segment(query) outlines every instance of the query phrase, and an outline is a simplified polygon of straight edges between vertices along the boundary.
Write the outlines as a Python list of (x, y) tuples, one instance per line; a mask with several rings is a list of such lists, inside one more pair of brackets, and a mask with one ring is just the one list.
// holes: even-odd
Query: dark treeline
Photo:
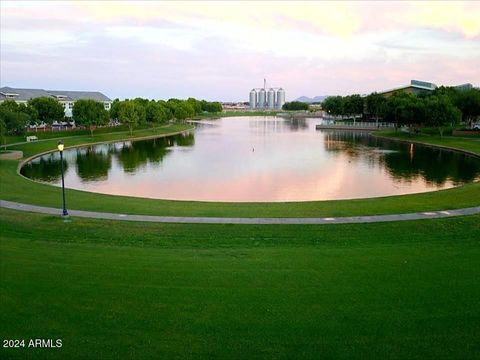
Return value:
[(469, 127), (480, 115), (480, 89), (461, 90), (451, 87), (442, 86), (429, 93), (423, 93), (416, 95), (400, 92), (387, 97), (375, 92), (363, 98), (358, 94), (346, 96), (337, 96), (327, 97), (321, 107), (330, 114), (337, 116), (355, 116), (362, 115), (363, 119), (369, 120), (392, 122), (398, 127), (405, 125), (411, 127), (436, 127), (442, 133), (444, 127), (458, 125), (462, 119)]
[(218, 102), (208, 102), (204, 100), (197, 100), (193, 98), (188, 98), (187, 100), (171, 99), (167, 101), (159, 100), (158, 101), (139, 98), (131, 100), (127, 99), (123, 101), (116, 99), (113, 101), (110, 113), (110, 118), (118, 121), (123, 124), (127, 125), (131, 131), (136, 126), (140, 124), (150, 124), (154, 129), (157, 125), (166, 123), (170, 121), (182, 121), (188, 118), (192, 118), (202, 114), (217, 113), (222, 111), (222, 105)]
[(153, 128), (159, 125), (174, 121), (182, 121), (202, 114), (217, 113), (222, 111), (222, 105), (218, 102), (211, 102), (190, 98), (186, 100), (171, 99), (167, 101), (159, 100), (158, 101), (139, 98), (121, 101), (117, 98), (113, 101), (110, 111), (104, 109), (104, 103), (93, 100), (78, 100), (74, 103), (72, 111), (72, 118), (66, 118), (63, 105), (55, 99), (47, 97), (39, 97), (29, 101), (25, 104), (18, 104), (11, 99), (0, 103), (0, 135), (2, 139), (7, 135), (25, 135), (28, 125), (38, 125), (42, 124), (51, 125), (55, 122), (70, 121), (74, 120), (77, 126), (90, 129), (92, 135), (95, 127), (107, 125), (112, 120), (127, 125), (131, 132), (137, 125), (149, 125)]
[(282, 108), (284, 110), (288, 110), (292, 111), (295, 110), (308, 110), (309, 108), (309, 107), (308, 103), (296, 101), (291, 101), (293, 102), (288, 102), (283, 105)]
[(22, 103), (18, 104), (15, 101), (11, 100), (4, 101), (0, 103), (0, 135), (2, 138), (6, 135), (21, 135), (25, 134), (27, 125), (44, 122), (45, 123), (50, 124), (54, 121), (60, 121), (64, 119), (64, 108), (59, 102), (52, 98), (36, 98), (31, 100), (26, 104)]

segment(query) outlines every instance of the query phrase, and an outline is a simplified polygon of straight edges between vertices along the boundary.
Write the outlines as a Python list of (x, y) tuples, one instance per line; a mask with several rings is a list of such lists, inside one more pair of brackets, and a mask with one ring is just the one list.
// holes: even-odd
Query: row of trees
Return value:
[(322, 104), (322, 109), (326, 111), (330, 114), (337, 116), (351, 116), (358, 115), (363, 113), (364, 105), (364, 100), (358, 93), (353, 95), (345, 96), (332, 96), (325, 99)]
[(0, 103), (0, 138), (3, 138), (7, 135), (21, 135), (25, 134), (27, 126), (33, 124), (40, 122), (50, 123), (54, 121), (59, 121), (64, 119), (64, 111), (63, 107), (59, 102), (52, 98), (36, 98), (31, 100), (26, 104), (20, 103), (18, 104), (12, 100), (5, 101)]
[[(103, 103), (93, 100), (77, 100), (74, 104), (72, 111), (72, 117), (76, 125), (90, 129), (92, 134), (96, 127), (108, 124), (111, 119), (116, 120), (128, 126), (131, 132), (137, 125), (149, 124), (154, 128), (158, 125), (174, 120), (181, 121), (205, 113), (216, 113), (222, 111), (222, 105), (218, 102), (209, 102), (192, 98), (186, 100), (172, 99), (166, 101), (137, 98), (132, 100), (121, 101), (117, 99), (113, 102), (110, 111), (105, 110)], [(72, 120), (65, 117), (63, 105), (53, 98), (39, 97), (29, 101), (25, 104), (18, 104), (11, 99), (0, 103), (0, 136), (11, 135), (24, 135), (28, 126), (43, 123), (51, 125), (55, 122)]]
[(117, 99), (112, 103), (112, 107), (110, 111), (110, 117), (128, 126), (131, 132), (136, 125), (143, 124), (148, 124), (153, 128), (172, 120), (183, 121), (188, 118), (192, 118), (201, 114), (208, 113), (217, 113), (222, 111), (222, 105), (218, 102), (208, 102), (204, 100), (199, 100), (192, 98), (185, 100), (176, 99), (172, 98), (167, 101), (159, 100), (158, 101), (139, 98), (135, 98), (137, 99), (120, 101)]
[(346, 96), (333, 96), (326, 99), (322, 104), (322, 109), (333, 115), (350, 116), (361, 115), (368, 120), (373, 119), (377, 121), (381, 119), (388, 122), (393, 122), (397, 127), (405, 125), (413, 127), (425, 126), (430, 127), (437, 127), (441, 134), (443, 126), (454, 126), (462, 120), (470, 126), (480, 114), (480, 90), (476, 89), (464, 90), (458, 90), (452, 87), (439, 87), (432, 92), (416, 95), (400, 92), (396, 93), (389, 97), (376, 93), (363, 97), (357, 94)]
[(8, 130), (8, 134), (14, 135), (16, 134), (23, 133), (25, 126), (39, 122), (44, 122), (48, 123), (54, 121), (64, 120), (64, 111), (63, 107), (59, 102), (52, 98), (36, 98), (31, 100), (26, 104), (21, 103), (17, 104), (14, 100), (8, 100), (0, 103), (0, 121), (3, 120)]
[(309, 104), (304, 102), (296, 101), (291, 101), (293, 102), (288, 102), (283, 105), (282, 108), (284, 110), (289, 110), (293, 111), (298, 110), (308, 110), (309, 108)]

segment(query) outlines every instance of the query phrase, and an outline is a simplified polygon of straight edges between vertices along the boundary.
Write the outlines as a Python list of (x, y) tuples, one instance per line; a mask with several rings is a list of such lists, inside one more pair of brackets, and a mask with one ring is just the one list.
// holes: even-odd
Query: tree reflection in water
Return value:
[(187, 133), (168, 137), (158, 138), (152, 140), (148, 140), (125, 143), (121, 149), (114, 152), (126, 173), (134, 173), (140, 168), (144, 167), (148, 164), (156, 165), (160, 164), (171, 151), (171, 146), (192, 147), (195, 143), (194, 133)]
[[(33, 160), (22, 167), (21, 174), (27, 177), (32, 179), (37, 180), (48, 182), (56, 182), (60, 180), (61, 176), (61, 164), (60, 157), (58, 153), (52, 153)], [(68, 169), (68, 161), (64, 158), (63, 162), (65, 174)]]
[(391, 177), (399, 181), (412, 181), (420, 177), (430, 184), (441, 185), (450, 180), (456, 185), (473, 181), (480, 175), (480, 162), (477, 158), (453, 151), (377, 138), (361, 132), (347, 131), (325, 131), (324, 136), (325, 149), (327, 152), (347, 155), (349, 161), (362, 162), (370, 167), (386, 168)]
[(195, 141), (194, 134), (190, 132), (190, 133), (183, 134), (179, 134), (174, 136), (174, 140), (177, 146), (188, 147), (192, 147), (195, 143)]
[(99, 146), (93, 146), (86, 148), (77, 149), (76, 160), (76, 167), (78, 176), (84, 181), (93, 181), (106, 180), (108, 177), (108, 171), (111, 169), (112, 163), (111, 155), (113, 147), (112, 145), (101, 145)]
[[(65, 154), (64, 161), (64, 168), (66, 173), (69, 164), (75, 164), (77, 173), (82, 182), (99, 181), (107, 180), (109, 171), (112, 167), (112, 161), (115, 157), (126, 173), (134, 173), (140, 168), (150, 164), (159, 165), (170, 152), (170, 148), (174, 146), (190, 147), (195, 144), (194, 133), (188, 133), (142, 141), (98, 145), (80, 148), (76, 149), (74, 153)], [(56, 182), (60, 180), (61, 174), (60, 157), (56, 152), (33, 160), (25, 165), (21, 171), (22, 175), (32, 179), (48, 182)]]

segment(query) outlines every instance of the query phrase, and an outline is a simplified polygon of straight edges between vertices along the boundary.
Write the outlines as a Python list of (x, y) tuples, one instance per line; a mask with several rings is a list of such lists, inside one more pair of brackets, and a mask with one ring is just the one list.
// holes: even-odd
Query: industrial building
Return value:
[[(401, 92), (408, 93), (416, 95), (422, 94), (429, 93), (436, 89), (437, 85), (433, 83), (429, 82), (422, 81), (416, 80), (411, 80), (409, 85), (407, 85), (392, 89), (378, 92), (386, 97), (392, 96), (394, 93)], [(458, 85), (453, 87), (461, 91), (466, 90), (472, 89), (473, 85), (469, 83)]]
[(285, 102), (285, 90), (281, 88), (277, 88), (271, 87), (267, 92), (266, 85), (266, 81), (264, 78), (264, 88), (254, 88), (250, 91), (249, 98), (249, 106), (250, 110), (266, 110), (281, 109)]

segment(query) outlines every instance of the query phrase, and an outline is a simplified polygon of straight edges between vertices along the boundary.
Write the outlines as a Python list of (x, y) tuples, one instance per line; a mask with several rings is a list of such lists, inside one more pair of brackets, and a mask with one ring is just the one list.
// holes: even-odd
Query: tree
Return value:
[(365, 102), (366, 106), (365, 106), (367, 117), (376, 119), (375, 120), (378, 128), (378, 123), (381, 112), (384, 105), (386, 101), (386, 98), (382, 95), (375, 92), (369, 95), (365, 98)]
[(133, 103), (134, 102), (139, 105), (143, 106), (145, 108), (148, 104), (150, 101), (150, 100), (142, 98), (136, 97), (138, 98), (133, 99)]
[(0, 107), (0, 120), (4, 125), (4, 133), (7, 135), (24, 135), (26, 132), (26, 128), (30, 122), (30, 116), (22, 112), (15, 112), (8, 109), (9, 108)]
[(5, 149), (6, 147), (6, 125), (3, 119), (1, 117), (0, 119), (0, 143), (4, 145)]
[(282, 108), (284, 110), (293, 110), (291, 111), (300, 110), (308, 110), (309, 106), (308, 103), (301, 102), (297, 101), (291, 101), (293, 102), (288, 102), (283, 105)]
[(344, 114), (344, 101), (342, 97), (340, 96), (330, 96), (324, 100), (322, 104), (322, 109), (328, 113), (335, 116), (342, 115)]
[(13, 100), (7, 100), (1, 103), (0, 104), (0, 108), (14, 113), (23, 113), (29, 116), (29, 124), (34, 124), (38, 117), (38, 113), (37, 113), (36, 109), (23, 103), (17, 103)]
[(354, 124), (355, 122), (355, 116), (363, 113), (364, 104), (363, 100), (361, 96), (357, 94), (347, 96), (343, 99), (344, 103), (343, 108), (343, 112), (347, 115), (353, 117)]
[(435, 88), (431, 94), (431, 95), (436, 96), (444, 96), (448, 97), (451, 103), (455, 105), (459, 92), (455, 87), (444, 86), (440, 86), (436, 88)]
[(7, 100), (0, 103), (0, 107), (3, 111), (4, 110), (12, 112), (18, 112), (19, 108), (19, 104), (13, 100)]
[(476, 89), (472, 89), (464, 91), (459, 91), (456, 98), (454, 103), (458, 109), (462, 112), (463, 119), (468, 126), (472, 127), (474, 121), (476, 117), (480, 116), (480, 90)]
[(73, 118), (77, 126), (83, 126), (89, 128), (92, 137), (93, 136), (93, 132), (97, 126), (103, 125), (107, 124), (109, 120), (108, 111), (104, 109), (104, 104), (100, 102), (94, 100), (88, 99), (80, 99), (75, 102), (72, 111)]
[(121, 102), (117, 97), (112, 103), (111, 106), (109, 116), (110, 114), (110, 119), (115, 120), (119, 119), (118, 118), (119, 107)]
[(186, 111), (185, 107), (180, 104), (178, 104), (175, 109), (174, 111), (174, 115), (175, 119), (180, 120), (185, 120), (188, 116), (187, 109)]
[(409, 126), (422, 124), (424, 121), (424, 100), (418, 98), (414, 95), (405, 93), (396, 93), (388, 98), (382, 107), (382, 111), (381, 112), (384, 119), (394, 123), (396, 129), (404, 125)]
[(167, 118), (165, 119), (168, 121), (172, 119), (173, 119), (173, 113), (170, 107), (169, 107), (167, 102), (163, 100), (158, 100), (157, 103), (161, 105), (164, 108), (165, 112)]
[(203, 112), (214, 113), (222, 112), (223, 108), (220, 102), (208, 102), (204, 100), (202, 100), (201, 103), (201, 109)]
[(194, 110), (194, 114), (197, 115), (201, 113), (202, 111), (202, 106), (201, 102), (193, 98), (189, 98), (185, 101), (191, 106), (192, 106), (193, 110)]
[(450, 101), (447, 96), (431, 96), (425, 99), (425, 121), (426, 125), (430, 126), (437, 127), (441, 136), (443, 136), (443, 128), (448, 125), (452, 126), (459, 123), (461, 119), (462, 114), (460, 110), (453, 105)]
[(156, 124), (165, 123), (169, 120), (169, 111), (167, 107), (163, 104), (159, 102), (152, 100), (147, 105), (145, 108), (146, 110), (146, 122), (150, 124), (155, 129)]
[(119, 121), (128, 126), (131, 136), (133, 132), (133, 128), (137, 126), (141, 122), (145, 121), (146, 116), (144, 107), (137, 103), (133, 100), (129, 100), (121, 103), (119, 110)]
[(195, 116), (195, 111), (191, 104), (186, 101), (179, 100), (175, 99), (171, 99), (167, 102), (169, 103), (169, 107), (173, 107), (173, 112), (175, 119), (183, 121), (184, 120), (191, 117)]
[(27, 114), (30, 118), (30, 124), (33, 125), (38, 121), (38, 114), (37, 110), (33, 107), (32, 106), (21, 103), (18, 107), (18, 111)]
[(52, 98), (46, 97), (40, 97), (29, 100), (28, 105), (34, 108), (38, 114), (38, 120), (47, 124), (51, 124), (55, 121), (60, 121), (64, 120), (65, 116), (64, 109), (62, 105), (56, 100)]
[(223, 108), (221, 103), (219, 102), (210, 102), (209, 105), (209, 111), (207, 112), (214, 113), (218, 113), (223, 111)]

